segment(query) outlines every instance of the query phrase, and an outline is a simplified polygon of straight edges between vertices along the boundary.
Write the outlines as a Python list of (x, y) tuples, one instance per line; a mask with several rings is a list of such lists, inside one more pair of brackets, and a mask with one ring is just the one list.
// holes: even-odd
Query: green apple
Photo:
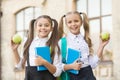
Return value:
[(110, 35), (109, 32), (102, 32), (101, 35), (100, 35), (102, 40), (104, 41), (108, 40)]
[(20, 35), (19, 34), (15, 34), (12, 39), (12, 41), (16, 44), (17, 44), (21, 43), (22, 39)]

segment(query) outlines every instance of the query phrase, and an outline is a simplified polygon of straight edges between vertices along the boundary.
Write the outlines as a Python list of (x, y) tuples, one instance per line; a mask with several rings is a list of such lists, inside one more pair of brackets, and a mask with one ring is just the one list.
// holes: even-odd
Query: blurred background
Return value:
[[(99, 42), (99, 36), (101, 32), (109, 32), (110, 34), (110, 38), (111, 38), (109, 43), (105, 48), (103, 54), (104, 55), (101, 59), (101, 61), (95, 70), (94, 68), (93, 70), (95, 75), (97, 79), (98, 80), (120, 80), (120, 67), (119, 69), (120, 64), (119, 60), (120, 60), (120, 36), (119, 38), (120, 32), (120, 14), (119, 16), (120, 10), (120, 1), (118, 0), (0, 0), (0, 80), (23, 80), (24, 78), (24, 70), (19, 72), (14, 70), (15, 63), (14, 56), (11, 49), (10, 44), (11, 36), (15, 34), (15, 33), (19, 33), (22, 36), (23, 40), (25, 39), (27, 34), (30, 20), (39, 16), (43, 14), (45, 14), (49, 15), (53, 18), (57, 19), (59, 21), (60, 17), (69, 11), (76, 10), (80, 12), (84, 12), (88, 15), (90, 26), (90, 35), (93, 43), (93, 47), (96, 54)], [(19, 48), (20, 55), (22, 55), (22, 44)], [(82, 29), (81, 32), (83, 31)]]

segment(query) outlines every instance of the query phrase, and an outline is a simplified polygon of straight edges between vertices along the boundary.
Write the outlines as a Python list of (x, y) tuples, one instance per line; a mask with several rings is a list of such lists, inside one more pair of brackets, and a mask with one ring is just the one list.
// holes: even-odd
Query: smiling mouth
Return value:
[(44, 33), (48, 31), (40, 31), (38, 32), (43, 32)]
[(77, 30), (79, 28), (76, 27), (74, 28), (70, 28), (73, 30)]

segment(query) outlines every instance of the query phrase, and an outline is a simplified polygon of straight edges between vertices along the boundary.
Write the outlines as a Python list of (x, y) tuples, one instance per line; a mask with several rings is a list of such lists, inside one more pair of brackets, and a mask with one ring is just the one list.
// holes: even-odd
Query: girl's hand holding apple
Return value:
[(108, 32), (102, 32), (100, 35), (101, 41), (101, 45), (104, 46), (107, 44), (108, 44), (110, 37), (110, 33)]
[(22, 40), (21, 36), (18, 34), (16, 34), (12, 37), (11, 42), (11, 46), (14, 52), (15, 51), (16, 51)]
[(12, 41), (16, 44), (20, 44), (22, 40), (21, 36), (19, 34), (15, 34), (12, 38)]
[(109, 40), (110, 36), (110, 33), (108, 32), (102, 32), (100, 35), (101, 39), (104, 41), (105, 41)]

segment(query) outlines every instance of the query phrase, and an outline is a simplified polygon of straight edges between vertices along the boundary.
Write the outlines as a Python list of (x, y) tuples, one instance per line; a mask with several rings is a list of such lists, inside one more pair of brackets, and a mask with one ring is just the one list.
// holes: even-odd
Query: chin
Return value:
[(48, 37), (45, 35), (40, 35), (41, 38)]
[(73, 34), (77, 35), (81, 32), (72, 32)]

